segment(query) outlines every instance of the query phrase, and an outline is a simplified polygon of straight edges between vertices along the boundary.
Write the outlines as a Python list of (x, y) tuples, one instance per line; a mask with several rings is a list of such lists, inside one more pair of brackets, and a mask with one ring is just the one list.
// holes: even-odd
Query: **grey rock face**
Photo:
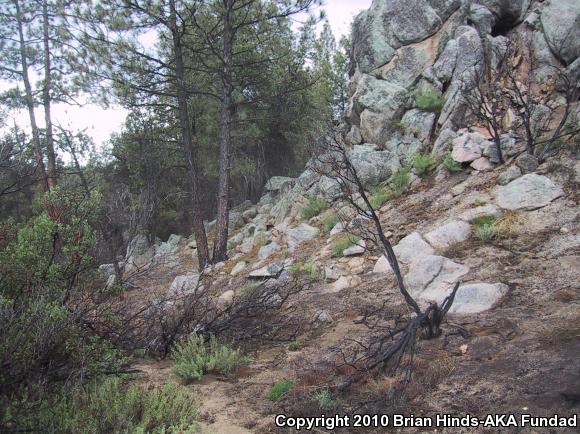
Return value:
[(289, 249), (292, 251), (299, 245), (304, 242), (312, 239), (316, 237), (320, 232), (320, 230), (305, 223), (303, 223), (298, 226), (294, 228), (288, 230), (287, 235), (287, 241)]
[(538, 168), (539, 164), (537, 158), (527, 153), (520, 155), (516, 160), (516, 166), (520, 169), (522, 173), (526, 174), (534, 171)]
[(234, 276), (238, 274), (244, 270), (247, 267), (248, 263), (244, 261), (240, 261), (234, 266), (230, 273), (233, 277)]
[(418, 232), (414, 232), (400, 240), (400, 242), (394, 247), (394, 251), (398, 260), (403, 263), (408, 263), (419, 257), (426, 256), (434, 254), (434, 248), (425, 241)]
[(476, 219), (483, 217), (493, 217), (498, 218), (501, 214), (501, 210), (497, 206), (492, 204), (488, 204), (474, 208), (468, 210), (459, 215), (459, 219), (463, 220), (467, 222), (471, 222)]
[(505, 284), (499, 283), (494, 284), (484, 283), (472, 283), (460, 286), (450, 310), (449, 313), (466, 314), (479, 313), (490, 309), (500, 301), (507, 293), (509, 288)]
[(435, 113), (424, 112), (417, 109), (413, 109), (406, 112), (401, 121), (401, 124), (406, 128), (404, 129), (412, 134), (422, 142), (424, 143), (429, 139), (436, 116)]
[(452, 141), (457, 137), (457, 133), (450, 129), (444, 129), (439, 135), (436, 140), (433, 147), (432, 155), (439, 158), (443, 158), (451, 149), (452, 145)]
[(404, 276), (411, 295), (422, 301), (438, 300), (441, 294), (447, 293), (452, 286), (463, 276), (468, 273), (469, 269), (461, 264), (456, 263), (445, 257), (429, 255), (416, 259), (410, 264), (408, 273)]
[(155, 254), (155, 245), (151, 245), (148, 239), (145, 235), (139, 234), (132, 239), (129, 243), (127, 249), (125, 261), (126, 263), (126, 270), (129, 272), (135, 269), (144, 267), (151, 263)]
[(292, 186), (295, 181), (295, 179), (288, 177), (278, 176), (274, 176), (269, 179), (265, 185), (264, 189), (269, 192), (278, 192), (285, 186)]
[(274, 241), (262, 247), (259, 249), (258, 256), (260, 260), (262, 260), (266, 259), (278, 250), (279, 250), (280, 246)]
[(247, 275), (251, 278), (274, 278), (278, 276), (283, 270), (283, 266), (277, 263), (273, 263), (251, 272)]
[(502, 208), (510, 210), (531, 210), (543, 207), (564, 194), (563, 190), (557, 185), (549, 179), (541, 175), (533, 173), (523, 176), (511, 182), (505, 186), (496, 187), (494, 193), (497, 199), (497, 204)]
[(185, 275), (176, 276), (171, 285), (168, 292), (168, 296), (172, 296), (185, 295), (195, 293), (198, 288), (199, 281), (200, 277), (199, 273), (192, 272)]
[(568, 65), (575, 61), (580, 56), (580, 45), (578, 42), (580, 39), (580, 3), (576, 0), (552, 0), (544, 5), (541, 12), (541, 21), (544, 34), (548, 44), (554, 55)]
[(512, 181), (516, 179), (522, 175), (522, 171), (516, 166), (510, 166), (510, 167), (500, 174), (497, 180), (497, 184), (502, 185), (506, 185)]
[(463, 221), (458, 220), (454, 220), (426, 234), (425, 239), (434, 247), (438, 249), (445, 249), (457, 243), (467, 240), (469, 237), (471, 232), (471, 228), (469, 224)]

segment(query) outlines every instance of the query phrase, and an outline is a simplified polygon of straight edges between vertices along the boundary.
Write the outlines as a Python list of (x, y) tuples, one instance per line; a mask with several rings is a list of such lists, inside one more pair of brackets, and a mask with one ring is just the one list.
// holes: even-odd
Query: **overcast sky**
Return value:
[[(55, 123), (74, 130), (79, 130), (87, 128), (87, 132), (93, 139), (99, 148), (107, 141), (112, 133), (120, 130), (127, 114), (126, 110), (119, 108), (104, 109), (95, 105), (89, 105), (82, 107), (73, 107), (62, 104), (53, 105), (53, 119)], [(324, 0), (323, 7), (338, 42), (342, 35), (349, 34), (353, 17), (361, 11), (370, 7), (371, 0)], [(24, 110), (17, 115), (17, 123), (27, 130), (28, 118)], [(39, 107), (37, 117), (37, 121), (42, 128), (44, 117)], [(0, 88), (7, 88), (0, 83)], [(13, 124), (10, 119), (9, 124)]]

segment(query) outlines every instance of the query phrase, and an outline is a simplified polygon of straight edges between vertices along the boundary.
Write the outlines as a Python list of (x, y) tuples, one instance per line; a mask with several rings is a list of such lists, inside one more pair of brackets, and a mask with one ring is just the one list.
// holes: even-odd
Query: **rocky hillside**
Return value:
[[(519, 412), (575, 414), (580, 380), (578, 368), (580, 238), (578, 209), (580, 174), (577, 149), (566, 149), (542, 162), (527, 152), (514, 120), (508, 115), (501, 143), (505, 164), (498, 164), (489, 133), (469, 117), (460, 87), (484, 66), (487, 48), (506, 46), (506, 39), (525, 34), (547, 75), (552, 65), (578, 75), (580, 3), (572, 0), (548, 1), (375, 0), (369, 10), (356, 17), (353, 33), (354, 69), (346, 138), (349, 158), (372, 196), (387, 236), (393, 245), (410, 292), (422, 305), (443, 300), (457, 281), (462, 280), (442, 338), (419, 343), (415, 379), (401, 408), (414, 414)], [(177, 235), (151, 246), (143, 237), (134, 239), (122, 264), (126, 272), (154, 293), (186, 294), (214, 289), (217, 304), (225, 308), (244, 296), (251, 282), (286, 282), (294, 275), (307, 274), (312, 285), (289, 304), (304, 326), (292, 352), (287, 343), (265, 345), (256, 349), (248, 374), (234, 381), (198, 384), (208, 428), (214, 432), (275, 432), (272, 416), (281, 410), (266, 398), (268, 387), (277, 380), (292, 377), (301, 387), (300, 394), (341, 374), (329, 368), (338, 361), (337, 348), (350, 348), (344, 338), (361, 339), (369, 333), (357, 320), (368, 310), (385, 304), (393, 308), (393, 320), (406, 311), (389, 264), (376, 247), (350, 235), (356, 233), (360, 217), (345, 203), (340, 186), (319, 160), (313, 159), (299, 178), (270, 178), (258, 203), (247, 202), (230, 212), (229, 261), (214, 265), (202, 275), (192, 271), (196, 252), (195, 241)], [(440, 111), (417, 108), (417, 94), (434, 92), (442, 94)], [(166, 366), (145, 363), (146, 382), (169, 373)], [(365, 393), (389, 391), (388, 378), (381, 383), (367, 384)], [(287, 412), (305, 413), (304, 408), (290, 398), (282, 404)], [(426, 166), (413, 161), (418, 153), (428, 160)], [(154, 280), (139, 273), (148, 269)], [(308, 377), (314, 370), (318, 380)], [(112, 274), (111, 265), (102, 268)]]

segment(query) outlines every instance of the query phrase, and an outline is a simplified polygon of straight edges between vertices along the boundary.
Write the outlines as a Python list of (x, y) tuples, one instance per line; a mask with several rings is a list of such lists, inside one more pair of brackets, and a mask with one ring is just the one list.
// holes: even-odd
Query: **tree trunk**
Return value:
[(197, 165), (196, 150), (194, 144), (194, 137), (187, 104), (187, 94), (185, 86), (185, 75), (183, 59), (182, 42), (177, 27), (175, 0), (170, 0), (170, 19), (175, 60), (175, 69), (180, 126), (182, 137), (182, 143), (186, 155), (189, 171), (192, 191), (191, 195), (192, 203), (193, 231), (197, 244), (199, 268), (201, 272), (210, 262), (208, 243), (200, 207), (198, 169)]
[(50, 93), (52, 85), (51, 74), (50, 44), (49, 39), (49, 21), (47, 0), (43, 0), (43, 34), (44, 56), (44, 66), (45, 72), (43, 94), (43, 100), (46, 129), (46, 147), (48, 167), (47, 168), (47, 178), (48, 188), (52, 189), (56, 188), (57, 182), (57, 177), (56, 160), (53, 135), (51, 115), (51, 97)]
[(219, 171), (216, 228), (216, 237), (214, 245), (213, 258), (214, 262), (219, 262), (227, 259), (227, 247), (229, 216), (229, 199), (230, 167), (231, 147), (230, 134), (232, 118), (232, 98), (233, 86), (232, 82), (233, 42), (232, 16), (233, 0), (225, 0), (225, 9), (223, 19), (223, 43), (222, 56), (223, 60), (221, 76), (222, 86), (219, 137)]
[(32, 93), (32, 89), (28, 73), (28, 64), (25, 41), (24, 37), (23, 24), (19, 0), (13, 0), (16, 9), (18, 29), (22, 72), (23, 79), (25, 90), (26, 103), (28, 111), (32, 133), (32, 138), (36, 163), (37, 179), (41, 181), (44, 192), (48, 190), (48, 181), (44, 161), (42, 148), (34, 111), (34, 101)]

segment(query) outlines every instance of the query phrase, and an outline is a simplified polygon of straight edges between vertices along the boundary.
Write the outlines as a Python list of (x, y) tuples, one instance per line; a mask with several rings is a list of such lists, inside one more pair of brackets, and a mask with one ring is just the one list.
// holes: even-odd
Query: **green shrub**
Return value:
[(291, 341), (288, 346), (288, 350), (293, 352), (298, 351), (302, 349), (302, 344), (300, 341), (297, 340)]
[(254, 292), (261, 284), (257, 282), (248, 281), (238, 290), (236, 295), (241, 299), (247, 299), (251, 297), (254, 293)]
[(474, 203), (475, 206), (481, 206), (486, 204), (486, 201), (479, 199), (481, 198), (476, 198), (473, 203)]
[(336, 225), (339, 221), (339, 217), (335, 214), (330, 214), (330, 215), (326, 217), (323, 221), (323, 230), (325, 233), (329, 233)]
[(307, 203), (301, 210), (301, 214), (303, 219), (307, 220), (318, 215), (329, 208), (330, 204), (324, 198), (316, 196), (310, 196)]
[(462, 171), (463, 169), (461, 164), (453, 159), (450, 152), (445, 157), (443, 161), (443, 164), (447, 171), (454, 173)]
[(335, 409), (338, 405), (338, 401), (333, 399), (331, 393), (328, 388), (323, 388), (316, 392), (312, 397), (313, 401), (317, 402), (317, 403), (321, 410), (329, 411)]
[(412, 163), (414, 168), (416, 172), (419, 176), (429, 173), (434, 170), (437, 164), (436, 160), (434, 158), (431, 154), (426, 153), (424, 154), (420, 153), (416, 153), (413, 157)]
[(415, 96), (415, 101), (416, 105), (420, 110), (429, 112), (440, 113), (442, 109), (445, 104), (446, 100), (443, 94), (436, 90), (423, 90), (425, 91), (418, 92)]
[(373, 191), (368, 198), (371, 205), (374, 210), (378, 209), (385, 203), (393, 196), (393, 192), (387, 187), (381, 186)]
[(170, 434), (193, 433), (199, 431), (196, 423), (198, 404), (193, 392), (172, 383), (147, 391), (136, 385), (125, 387), (118, 378), (110, 378), (103, 381), (96, 381), (85, 388), (80, 388), (71, 393), (64, 390), (41, 401), (29, 402), (25, 412), (16, 413), (13, 405), (4, 414), (5, 422), (11, 419), (16, 421), (18, 430), (51, 433), (99, 434), (104, 433), (149, 433)]
[(483, 226), (479, 226), (474, 229), (473, 234), (476, 238), (481, 240), (484, 241), (490, 241), (494, 238), (496, 234), (493, 226), (489, 225), (485, 225)]
[(211, 337), (208, 348), (203, 337), (194, 333), (189, 338), (177, 344), (171, 355), (174, 362), (173, 370), (176, 375), (187, 382), (198, 380), (206, 373), (216, 371), (225, 376), (230, 376), (237, 367), (249, 363), (249, 359), (241, 355), (239, 350), (235, 350), (224, 344), (219, 344), (214, 336)]
[(319, 266), (313, 261), (308, 261), (306, 262), (298, 262), (294, 263), (289, 266), (289, 270), (294, 273), (300, 273), (307, 274), (310, 278), (314, 280), (318, 280), (322, 279), (322, 272)]
[(294, 381), (290, 379), (287, 380), (283, 380), (275, 383), (271, 388), (269, 392), (268, 397), (271, 401), (278, 401), (282, 396), (294, 388)]
[(401, 167), (392, 174), (389, 181), (392, 187), (393, 194), (398, 197), (405, 193), (409, 186), (410, 182), (410, 172), (409, 168)]
[(344, 250), (357, 244), (361, 239), (360, 237), (350, 234), (339, 237), (333, 243), (332, 253), (332, 257), (339, 257), (343, 255)]
[(476, 218), (473, 222), (475, 226), (473, 233), (474, 237), (483, 241), (490, 241), (495, 238), (497, 234), (495, 224), (497, 220), (495, 217), (487, 216)]

